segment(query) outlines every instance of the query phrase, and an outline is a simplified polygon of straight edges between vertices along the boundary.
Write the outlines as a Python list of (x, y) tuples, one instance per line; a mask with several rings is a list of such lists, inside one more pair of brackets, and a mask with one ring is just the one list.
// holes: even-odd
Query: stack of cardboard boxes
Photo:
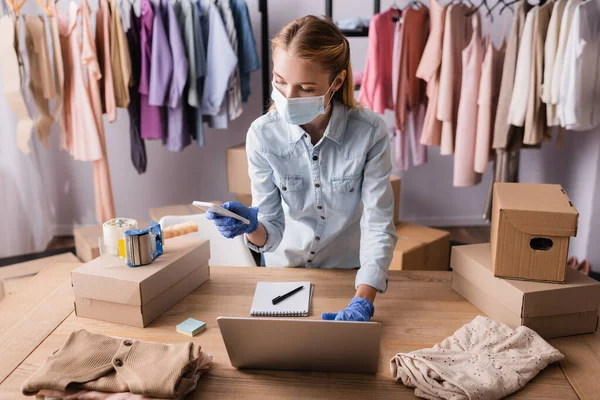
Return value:
[(536, 331), (544, 338), (549, 338), (595, 332), (598, 325), (598, 313), (600, 302), (600, 283), (566, 266), (570, 237), (576, 235), (578, 214), (563, 189), (557, 185), (499, 183), (494, 186), (491, 243), (456, 247), (452, 248), (451, 265), (453, 272), (453, 288), (480, 310), (493, 319), (514, 328), (523, 324)]
[[(448, 232), (423, 226), (401, 222), (399, 217), (400, 207), (401, 178), (392, 176), (390, 180), (395, 199), (394, 218), (399, 239), (390, 268), (392, 270), (447, 270), (449, 265), (449, 236)], [(229, 148), (227, 152), (227, 171), (228, 191), (236, 195), (236, 200), (248, 206), (252, 203), (250, 179), (248, 173), (248, 167), (245, 143)]]

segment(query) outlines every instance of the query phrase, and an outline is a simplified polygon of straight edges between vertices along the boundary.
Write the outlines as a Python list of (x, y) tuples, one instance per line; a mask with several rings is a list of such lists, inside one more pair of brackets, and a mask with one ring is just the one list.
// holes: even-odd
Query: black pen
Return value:
[(287, 293), (276, 297), (272, 300), (272, 304), (275, 305), (284, 300), (303, 289), (304, 287), (305, 286), (301, 286)]

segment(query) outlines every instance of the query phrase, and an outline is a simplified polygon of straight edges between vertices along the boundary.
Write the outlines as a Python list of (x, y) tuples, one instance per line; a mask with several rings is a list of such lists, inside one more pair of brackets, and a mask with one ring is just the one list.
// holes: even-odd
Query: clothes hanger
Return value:
[(417, 0), (412, 0), (410, 1), (409, 1), (402, 11), (407, 10), (405, 9), (413, 7), (412, 8), (417, 10), (422, 8), (424, 5), (421, 1)]
[(52, 0), (46, 0), (45, 4), (43, 1), (44, 0), (36, 0), (36, 1), (38, 4), (50, 18), (51, 17), (53, 16), (53, 11), (51, 7), (50, 6), (50, 1)]
[(16, 16), (18, 17), (20, 13), (20, 10), (24, 4), (25, 4), (26, 0), (22, 0), (22, 1), (18, 3), (17, 0), (5, 0), (8, 5)]
[[(476, 12), (480, 12), (480, 8), (484, 7), (487, 11), (487, 16), (493, 24), (494, 19), (492, 13), (491, 15), (491, 10), (488, 4), (487, 5), (487, 0), (482, 0), (480, 4), (479, 5), (474, 7), (474, 9), (467, 14), (469, 17), (476, 13)], [(484, 12), (480, 14), (484, 15)]]

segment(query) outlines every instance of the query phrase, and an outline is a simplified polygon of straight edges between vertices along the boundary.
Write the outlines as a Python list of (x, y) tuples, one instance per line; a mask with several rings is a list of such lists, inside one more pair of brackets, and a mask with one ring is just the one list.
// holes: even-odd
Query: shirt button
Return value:
[(323, 207), (321, 206), (317, 206), (317, 209), (321, 210)]
[(132, 346), (133, 342), (132, 344), (132, 341), (128, 340), (125, 340), (123, 344), (128, 347), (131, 346)]
[(320, 237), (318, 236), (316, 237), (315, 238), (316, 241), (320, 241)]
[(316, 253), (313, 251), (311, 251), (310, 254), (313, 255)]
[(495, 368), (499, 370), (502, 369), (502, 366), (498, 364), (497, 365), (496, 363)]
[(323, 220), (327, 219), (323, 216), (319, 217)]
[(472, 354), (471, 358), (472, 356), (472, 359), (477, 359), (478, 358), (477, 354)]
[(318, 160), (318, 156), (314, 155), (313, 158), (314, 161), (317, 161)]
[(308, 263), (312, 263), (312, 260), (307, 260)]
[(118, 367), (122, 367), (123, 365), (123, 363), (121, 359), (115, 359), (114, 361), (114, 365)]
[(351, 193), (354, 192), (355, 189), (353, 188), (352, 188), (349, 190)]
[(315, 186), (316, 188), (320, 188), (320, 184), (318, 183), (316, 183)]
[(282, 186), (282, 190), (285, 191), (287, 190), (287, 187), (286, 186)]

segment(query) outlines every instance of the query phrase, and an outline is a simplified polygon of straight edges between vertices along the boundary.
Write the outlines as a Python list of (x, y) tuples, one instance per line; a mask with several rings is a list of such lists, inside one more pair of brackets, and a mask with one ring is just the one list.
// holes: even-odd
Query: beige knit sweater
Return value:
[(43, 389), (52, 389), (64, 391), (68, 389), (80, 389), (111, 393), (126, 392), (152, 397), (171, 399), (179, 398), (194, 390), (197, 384), (196, 369), (200, 349), (191, 342), (172, 344), (155, 343), (111, 337), (79, 330), (71, 334), (61, 348), (49, 357), (38, 371), (26, 380), (21, 387), (24, 395), (34, 395)]

